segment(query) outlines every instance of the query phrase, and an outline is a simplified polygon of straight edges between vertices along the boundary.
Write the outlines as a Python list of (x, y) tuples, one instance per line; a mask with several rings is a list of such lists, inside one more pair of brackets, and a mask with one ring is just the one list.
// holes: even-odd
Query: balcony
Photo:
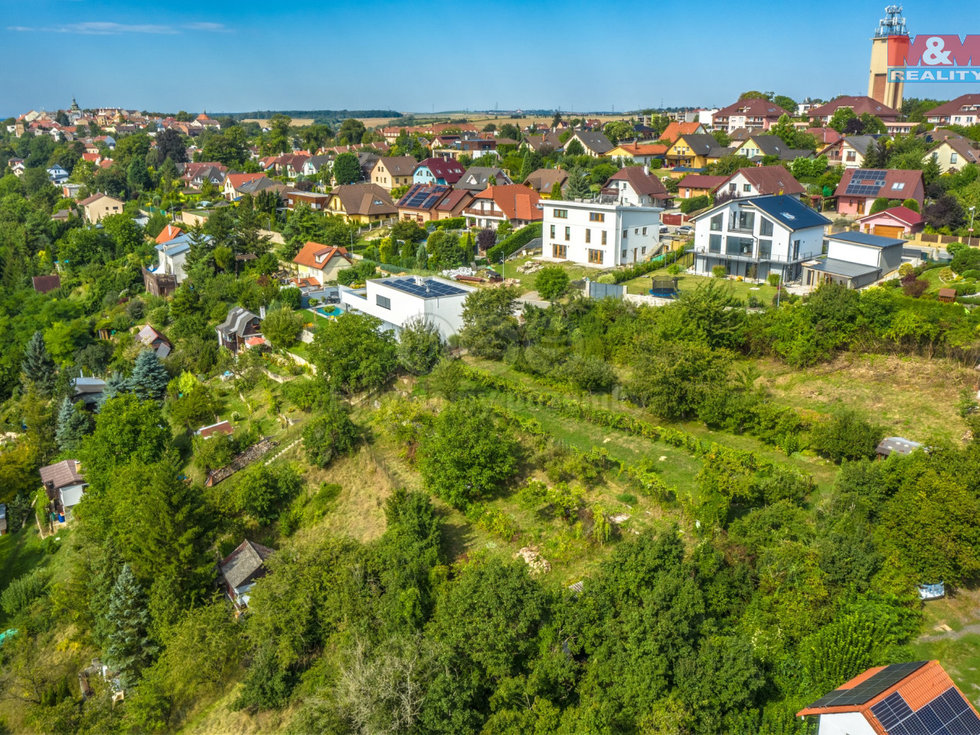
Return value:
[(802, 256), (795, 258), (788, 258), (777, 255), (769, 255), (765, 257), (753, 254), (739, 254), (723, 252), (716, 252), (710, 251), (706, 248), (695, 248), (694, 252), (696, 256), (704, 256), (713, 258), (731, 260), (740, 262), (761, 263), (792, 264), (802, 263), (813, 258), (815, 256)]

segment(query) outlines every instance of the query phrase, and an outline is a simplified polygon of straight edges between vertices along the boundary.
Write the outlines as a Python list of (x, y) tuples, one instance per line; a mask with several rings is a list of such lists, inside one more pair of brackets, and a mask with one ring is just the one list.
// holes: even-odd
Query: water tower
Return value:
[[(872, 41), (868, 96), (885, 105), (897, 110), (901, 108), (903, 97), (903, 82), (888, 81), (889, 46), (894, 50), (907, 47), (909, 40), (909, 35), (905, 20), (902, 14), (903, 8), (899, 5), (890, 5), (885, 8), (886, 17), (880, 20)], [(899, 62), (893, 65), (903, 65)]]

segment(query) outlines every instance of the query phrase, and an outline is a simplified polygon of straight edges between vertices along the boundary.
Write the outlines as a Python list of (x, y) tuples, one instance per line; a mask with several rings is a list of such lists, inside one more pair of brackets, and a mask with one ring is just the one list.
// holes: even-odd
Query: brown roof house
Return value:
[(390, 220), (397, 216), (397, 209), (388, 192), (379, 185), (372, 183), (340, 185), (332, 190), (327, 205), (327, 211), (332, 214), (342, 216), (346, 221), (361, 224)]
[(61, 287), (60, 275), (56, 275), (36, 276), (32, 278), (32, 284), (35, 292), (43, 294), (50, 292)]
[(951, 101), (938, 106), (926, 112), (925, 117), (928, 123), (939, 125), (954, 124), (969, 126), (980, 123), (980, 93), (964, 94)]
[(609, 197), (621, 204), (633, 206), (654, 206), (663, 205), (669, 197), (667, 190), (659, 178), (647, 172), (643, 167), (631, 166), (622, 169), (609, 179), (602, 190), (603, 197)]
[(894, 122), (898, 120), (900, 112), (870, 97), (864, 96), (855, 96), (843, 95), (827, 103), (810, 109), (807, 114), (811, 120), (822, 119), (824, 123), (828, 123), (838, 109), (845, 107), (851, 108), (856, 115), (870, 114), (885, 122)]
[(254, 345), (257, 337), (261, 344), (262, 338), (260, 326), (261, 322), (261, 317), (238, 305), (230, 309), (225, 320), (215, 328), (218, 337), (219, 347), (225, 347), (235, 353)]
[(563, 191), (567, 184), (568, 178), (568, 172), (562, 169), (548, 169), (542, 168), (534, 171), (524, 180), (523, 184), (538, 192), (541, 197), (550, 199), (552, 190), (557, 183)]
[(77, 460), (69, 459), (50, 465), (41, 467), (39, 471), (42, 484), (49, 500), (49, 510), (59, 522), (67, 522), (71, 520), (73, 508), (79, 503), (84, 494), (84, 488), (88, 486), (81, 473), (81, 467)]
[(337, 274), (341, 269), (349, 267), (353, 261), (345, 247), (329, 246), (309, 241), (301, 249), (292, 262), (297, 266), (297, 277), (302, 278), (315, 278), (321, 285), (337, 280)]
[(229, 436), (234, 433), (234, 429), (229, 421), (224, 420), (213, 424), (201, 427), (195, 431), (195, 435), (204, 439), (208, 439), (214, 436), (221, 436), (219, 435)]
[(864, 215), (870, 213), (870, 209), (876, 197), (894, 200), (900, 203), (907, 199), (915, 200), (922, 209), (924, 194), (923, 176), (921, 170), (876, 169), (846, 169), (834, 195), (838, 204), (838, 214)]
[(504, 221), (509, 221), (515, 229), (543, 219), (543, 214), (540, 204), (540, 197), (538, 193), (520, 184), (509, 184), (505, 185), (492, 186), (476, 195), (473, 201), (463, 210), (468, 226), (495, 229)]
[(677, 196), (682, 199), (688, 199), (704, 195), (713, 196), (715, 190), (725, 182), (728, 177), (696, 174), (689, 174), (679, 181)]
[(136, 341), (153, 350), (159, 359), (163, 359), (167, 357), (172, 350), (172, 346), (165, 336), (164, 336), (147, 323), (139, 331), (136, 336)]
[(396, 187), (407, 186), (413, 184), (413, 174), (418, 164), (414, 156), (407, 156), (384, 157), (380, 158), (371, 170), (370, 182), (379, 186), (388, 191)]
[(799, 199), (805, 192), (804, 188), (785, 167), (778, 165), (773, 166), (745, 167), (738, 170), (726, 179), (716, 190), (717, 196), (744, 197), (785, 194)]
[(219, 571), (224, 583), (226, 593), (233, 604), (237, 615), (242, 613), (247, 607), (251, 590), (258, 579), (266, 575), (268, 571), (265, 562), (274, 550), (245, 539), (240, 545), (218, 564)]
[(89, 197), (80, 201), (79, 204), (83, 211), (85, 220), (91, 224), (95, 224), (105, 217), (114, 214), (119, 214), (123, 212), (124, 203), (120, 200), (103, 193), (97, 193)]
[(712, 115), (712, 124), (714, 129), (721, 129), (731, 131), (740, 128), (768, 130), (783, 114), (790, 115), (785, 109), (766, 99), (743, 99), (719, 110)]

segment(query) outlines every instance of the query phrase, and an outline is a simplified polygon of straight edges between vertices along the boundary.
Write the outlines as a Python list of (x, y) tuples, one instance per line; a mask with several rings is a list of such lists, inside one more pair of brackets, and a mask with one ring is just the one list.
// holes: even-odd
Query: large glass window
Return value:
[(746, 238), (730, 236), (726, 238), (726, 254), (733, 255), (752, 256), (753, 240), (750, 238)]
[(720, 234), (711, 234), (709, 237), (709, 252), (714, 253), (721, 253), (722, 237)]
[(554, 209), (554, 217), (556, 218), (567, 219), (568, 213), (566, 209)]
[(773, 222), (768, 219), (763, 217), (760, 221), (760, 234), (763, 236), (773, 236)]
[(762, 259), (770, 259), (772, 255), (772, 239), (759, 239), (759, 257)]
[(754, 224), (754, 212), (734, 211), (731, 214), (731, 218), (729, 226), (729, 230), (752, 231)]
[(389, 298), (381, 295), (376, 295), (376, 304), (380, 307), (384, 309), (391, 309), (391, 303)]
[(603, 256), (604, 254), (602, 250), (594, 249), (588, 249), (588, 262), (594, 264), (603, 264)]
[(557, 244), (553, 244), (553, 257), (557, 259), (563, 259), (567, 258), (567, 246), (555, 243)]
[(710, 222), (710, 230), (715, 231), (721, 231), (723, 226), (723, 221), (724, 213), (719, 213), (711, 217)]
[(585, 234), (585, 240), (586, 244), (591, 243), (591, 229), (587, 228), (586, 227)]

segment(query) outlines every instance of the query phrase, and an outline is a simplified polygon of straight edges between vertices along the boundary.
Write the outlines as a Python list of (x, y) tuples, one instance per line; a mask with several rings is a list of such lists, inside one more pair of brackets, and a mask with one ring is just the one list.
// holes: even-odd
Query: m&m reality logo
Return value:
[(913, 37), (905, 35), (892, 35), (887, 37), (888, 77), (889, 82), (980, 82), (980, 35), (968, 35), (964, 37), (946, 34), (920, 34)]

